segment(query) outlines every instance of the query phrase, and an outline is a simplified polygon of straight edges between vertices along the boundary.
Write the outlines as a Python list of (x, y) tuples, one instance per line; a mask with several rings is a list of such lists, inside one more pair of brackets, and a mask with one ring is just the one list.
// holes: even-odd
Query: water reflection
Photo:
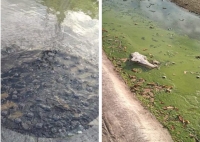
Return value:
[(52, 13), (56, 16), (59, 23), (63, 22), (63, 21), (65, 18), (66, 17), (65, 12), (69, 10), (77, 11), (81, 10), (82, 11), (93, 18), (97, 18), (98, 8), (98, 2), (95, 0), (90, 0), (84, 1), (80, 0), (76, 1), (72, 0), (43, 0), (39, 2), (47, 7), (47, 13)]
[[(177, 6), (173, 3), (168, 0), (140, 0), (123, 1), (119, 0), (113, 2), (113, 0), (103, 0), (103, 5), (107, 5), (107, 7), (111, 6), (113, 8), (117, 11), (121, 11), (124, 15), (128, 15), (130, 16), (134, 15), (135, 12), (140, 14), (148, 18), (153, 21), (156, 21), (158, 25), (166, 29), (175, 31), (182, 34), (185, 34), (192, 38), (200, 39), (200, 25), (199, 27), (200, 20), (200, 16), (197, 15), (189, 12), (184, 9)], [(106, 10), (103, 10), (103, 12), (109, 11), (110, 9)]]
[(36, 1), (28, 0), (2, 0), (2, 19), (1, 26), (2, 36), (1, 40), (2, 48), (8, 47), (12, 47), (13, 44), (18, 46), (22, 49), (28, 50), (41, 49), (57, 49), (69, 52), (83, 57), (97, 64), (98, 50), (98, 32), (99, 34), (98, 25), (98, 19), (95, 18), (98, 12), (98, 7), (97, 1), (89, 0), (80, 1), (64, 0), (34, 0)]
[(172, 29), (181, 33), (189, 35), (191, 37), (199, 39), (200, 35), (200, 29), (199, 22), (200, 24), (200, 19), (197, 15), (190, 13), (187, 11), (175, 5), (175, 4), (168, 1), (162, 1), (152, 0), (146, 1), (140, 1), (140, 9), (141, 9), (143, 14), (144, 14), (151, 19), (155, 21), (159, 22), (159, 25), (170, 30)]

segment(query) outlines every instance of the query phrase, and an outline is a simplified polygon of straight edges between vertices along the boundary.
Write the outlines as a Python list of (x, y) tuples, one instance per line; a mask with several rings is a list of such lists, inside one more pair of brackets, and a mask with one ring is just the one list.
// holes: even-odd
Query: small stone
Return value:
[(79, 131), (76, 133), (81, 134), (82, 134), (82, 131)]
[(96, 74), (92, 74), (91, 77), (94, 78), (98, 78), (98, 75)]
[(200, 78), (200, 76), (195, 77), (198, 79)]
[(86, 89), (87, 91), (92, 92), (93, 88), (92, 90), (92, 87), (87, 86)]
[(62, 129), (59, 129), (58, 132), (62, 132)]
[(51, 131), (52, 133), (56, 133), (57, 131), (57, 129), (56, 128), (52, 128)]
[(73, 136), (75, 134), (71, 133), (66, 134), (69, 136)]
[(50, 111), (51, 109), (51, 107), (43, 104), (38, 105), (43, 109), (47, 111)]
[(4, 116), (5, 116), (9, 113), (6, 111), (1, 111), (1, 115)]
[(63, 127), (63, 126), (62, 122), (59, 121), (54, 124), (59, 127)]
[(18, 104), (20, 105), (18, 105), (20, 109), (24, 109), (25, 105), (26, 104), (20, 103)]
[(20, 75), (17, 73), (15, 73), (14, 76), (17, 77)]
[(13, 121), (18, 124), (22, 122), (20, 118), (17, 118)]
[(35, 100), (39, 102), (42, 102), (43, 100), (41, 98), (37, 97)]
[(43, 123), (38, 123), (34, 126), (39, 129), (43, 127)]
[(18, 92), (16, 90), (12, 93), (14, 94), (17, 94)]
[(26, 116), (31, 118), (34, 117), (34, 114), (30, 112), (29, 113), (28, 112)]
[(22, 123), (22, 125), (23, 129), (28, 130), (29, 129), (29, 125), (26, 123)]
[(77, 121), (72, 121), (71, 123), (71, 127), (74, 128), (80, 125), (81, 124)]
[(166, 76), (162, 76), (163, 79), (166, 79)]
[(71, 58), (72, 57), (68, 56), (63, 59), (67, 60), (70, 60)]
[(14, 100), (18, 99), (18, 96), (16, 95), (12, 95), (12, 99)]
[(52, 119), (56, 121), (60, 119), (61, 118), (57, 115), (53, 115), (52, 118)]
[(78, 126), (79, 130), (84, 130), (84, 127), (81, 125)]
[(65, 133), (61, 132), (59, 134), (60, 137), (65, 137), (67, 135)]

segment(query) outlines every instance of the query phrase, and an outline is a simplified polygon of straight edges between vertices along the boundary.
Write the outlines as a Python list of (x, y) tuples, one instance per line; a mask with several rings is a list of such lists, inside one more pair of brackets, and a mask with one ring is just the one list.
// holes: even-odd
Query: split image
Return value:
[(199, 70), (200, 66), (200, 25), (200, 2), (196, 0), (187, 1), (183, 0), (164, 0), (160, 1), (152, 0), (82, 0), (6, 0), (1, 0), (1, 108), (1, 142), (8, 142), (196, 142), (200, 141), (200, 113), (199, 108), (200, 96), (200, 74)]

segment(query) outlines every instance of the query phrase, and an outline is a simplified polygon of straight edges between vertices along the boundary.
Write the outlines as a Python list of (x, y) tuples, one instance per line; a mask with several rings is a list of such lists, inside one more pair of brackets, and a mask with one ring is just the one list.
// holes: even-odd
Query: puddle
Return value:
[[(169, 127), (171, 133), (173, 138), (181, 139), (187, 141), (193, 141), (189, 137), (189, 133), (194, 130), (195, 135), (200, 136), (199, 132), (200, 128), (199, 122), (200, 114), (200, 102), (198, 94), (199, 82), (198, 78), (200, 71), (200, 60), (197, 58), (200, 52), (200, 25), (199, 27), (200, 20), (199, 16), (188, 12), (185, 10), (168, 1), (141, 0), (131, 1), (121, 1), (103, 0), (103, 47), (107, 54), (118, 67), (117, 69), (124, 71), (131, 76), (136, 76), (139, 78), (143, 78), (149, 83), (154, 82), (161, 85), (171, 86), (174, 89), (159, 92), (155, 96), (154, 107), (156, 107), (156, 114), (162, 124), (177, 125), (176, 122), (177, 117), (180, 113), (183, 116), (184, 120), (188, 120), (191, 123), (185, 127), (178, 125), (174, 131)], [(151, 70), (128, 61), (122, 62), (123, 59), (129, 58), (130, 54), (134, 52), (138, 52), (146, 56), (150, 61), (155, 60), (160, 62), (159, 68)], [(174, 113), (173, 118), (168, 122), (164, 121), (164, 117), (162, 113), (165, 106), (172, 106), (176, 107), (180, 110)], [(135, 84), (133, 82), (129, 82), (130, 87)], [(183, 134), (182, 137), (178, 135), (178, 131)], [(121, 75), (126, 77), (126, 74)], [(189, 111), (191, 108), (193, 111)]]

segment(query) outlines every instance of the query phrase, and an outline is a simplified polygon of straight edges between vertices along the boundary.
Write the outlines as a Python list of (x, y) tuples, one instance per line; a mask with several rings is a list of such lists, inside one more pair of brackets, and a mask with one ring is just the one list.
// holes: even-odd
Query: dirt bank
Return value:
[(184, 8), (189, 10), (189, 11), (193, 12), (197, 14), (200, 14), (200, 0), (171, 0), (171, 1)]
[(173, 142), (167, 130), (163, 128), (161, 124), (145, 109), (144, 109), (140, 103), (129, 90), (121, 78), (116, 73), (113, 69), (114, 68), (111, 62), (107, 58), (103, 52), (103, 63), (102, 67), (103, 69), (103, 82), (102, 86), (103, 90), (102, 89), (103, 95), (103, 109), (102, 107), (103, 115), (102, 125), (103, 133), (103, 142)]

